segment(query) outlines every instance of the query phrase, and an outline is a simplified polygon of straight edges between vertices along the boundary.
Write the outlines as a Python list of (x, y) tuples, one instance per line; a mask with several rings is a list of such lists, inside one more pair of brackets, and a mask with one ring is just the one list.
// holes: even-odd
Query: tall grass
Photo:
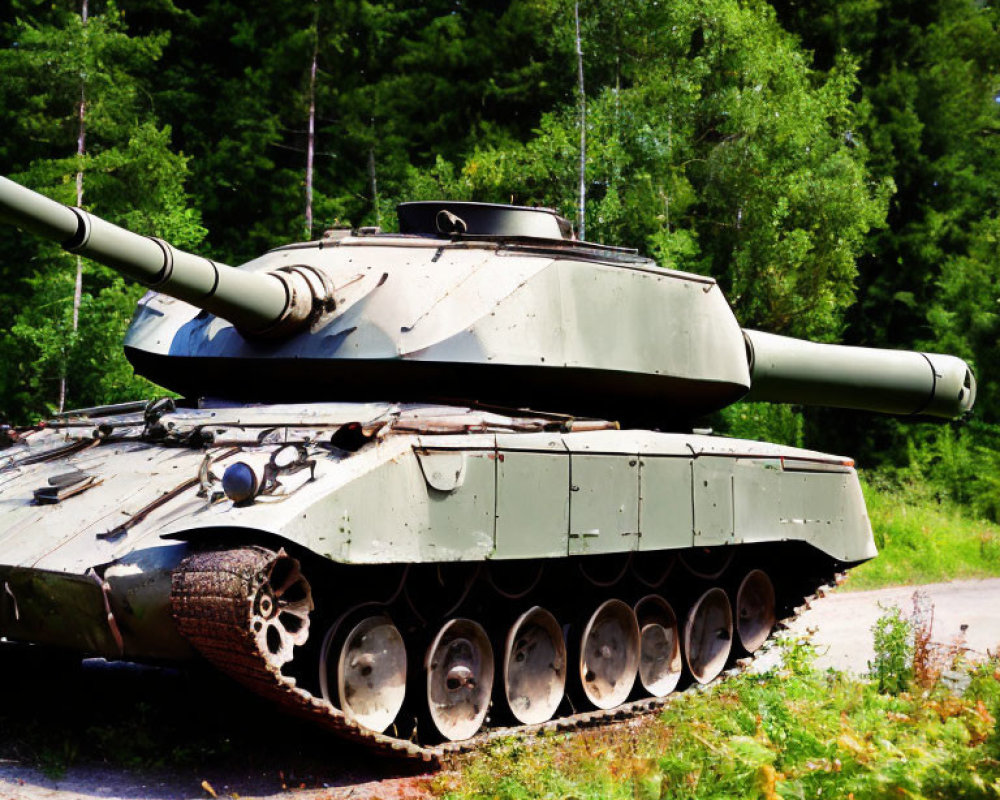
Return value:
[(877, 683), (814, 670), (804, 644), (795, 644), (783, 667), (766, 674), (738, 676), (709, 691), (682, 694), (656, 719), (600, 732), (503, 742), (470, 760), (464, 769), (440, 779), (435, 790), (449, 800), (555, 798), (639, 800), (733, 798), (776, 800), (795, 798), (921, 798), (1000, 797), (1000, 789), (1000, 661), (975, 668), (970, 688), (960, 697), (941, 690), (890, 693), (880, 691)]
[(1000, 576), (1000, 524), (974, 517), (968, 510), (948, 500), (939, 500), (930, 494), (906, 485), (889, 486), (871, 478), (862, 482), (876, 543), (880, 551), (879, 557), (853, 570), (847, 584), (847, 589), (868, 589), (891, 585), (903, 585), (945, 581), (954, 579)]

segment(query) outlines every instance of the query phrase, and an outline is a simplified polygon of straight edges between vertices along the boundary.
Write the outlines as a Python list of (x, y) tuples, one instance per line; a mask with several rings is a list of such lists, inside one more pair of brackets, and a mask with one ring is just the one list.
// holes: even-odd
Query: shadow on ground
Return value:
[[(0, 781), (55, 787), (79, 773), (100, 773), (99, 785), (84, 793), (94, 796), (132, 796), (130, 787), (141, 776), (142, 797), (163, 798), (211, 796), (201, 785), (204, 780), (221, 796), (267, 796), (288, 789), (319, 789), (354, 786), (373, 781), (413, 776), (419, 771), (409, 764), (372, 757), (362, 749), (298, 721), (283, 717), (245, 690), (206, 668), (179, 669), (146, 667), (99, 661), (81, 662), (61, 652), (0, 642)], [(122, 774), (122, 791), (105, 786), (109, 772)]]

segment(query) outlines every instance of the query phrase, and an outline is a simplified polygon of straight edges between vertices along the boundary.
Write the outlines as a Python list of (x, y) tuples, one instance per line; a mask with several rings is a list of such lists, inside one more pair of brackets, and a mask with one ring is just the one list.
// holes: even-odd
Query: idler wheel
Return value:
[(336, 664), (336, 704), (349, 717), (370, 730), (382, 732), (394, 721), (403, 703), (405, 694), (407, 663), (405, 644), (399, 631), (388, 616), (377, 614), (363, 618), (352, 627), (341, 642), (338, 635), (339, 623), (332, 627), (324, 647), (324, 659), (321, 671), (321, 681), (323, 693), (327, 700), (331, 700), (326, 669), (331, 649), (340, 646)]
[(595, 707), (603, 709), (613, 708), (626, 700), (634, 684), (639, 664), (640, 633), (635, 614), (629, 606), (620, 600), (612, 599), (601, 604), (588, 620), (582, 635), (580, 649), (579, 672), (583, 689), (587, 698)]
[(688, 612), (684, 630), (684, 652), (689, 670), (696, 681), (703, 684), (708, 683), (720, 674), (725, 666), (732, 645), (733, 631), (732, 612), (725, 591), (717, 587), (708, 590), (697, 600)]
[(252, 598), (250, 624), (257, 646), (272, 668), (279, 668), (292, 659), (294, 647), (303, 645), (309, 637), (309, 617), (313, 604), (310, 585), (302, 574), (299, 562), (282, 551), (266, 567), (261, 576), (261, 580)]
[(683, 666), (681, 654), (679, 629), (676, 617), (670, 604), (660, 596), (648, 595), (636, 604), (635, 611), (640, 629), (640, 648), (639, 677), (642, 687), (653, 697), (663, 697), (675, 689), (680, 679)]
[(492, 688), (494, 673), (493, 653), (488, 636), (481, 625), (469, 619), (452, 619), (444, 625), (433, 640), (426, 657), (428, 707), (431, 719), (440, 734), (446, 739), (454, 741), (470, 738), (479, 730), (487, 714)]
[(743, 579), (738, 589), (736, 601), (737, 631), (740, 643), (747, 653), (755, 653), (768, 638), (776, 622), (775, 603), (775, 593), (773, 585), (767, 574), (761, 570), (755, 569), (748, 573)]
[(504, 688), (509, 708), (516, 719), (524, 724), (536, 724), (549, 720), (555, 712), (563, 696), (566, 679), (567, 650), (561, 629), (553, 614), (536, 605), (520, 616), (511, 627), (506, 640), (504, 663)]

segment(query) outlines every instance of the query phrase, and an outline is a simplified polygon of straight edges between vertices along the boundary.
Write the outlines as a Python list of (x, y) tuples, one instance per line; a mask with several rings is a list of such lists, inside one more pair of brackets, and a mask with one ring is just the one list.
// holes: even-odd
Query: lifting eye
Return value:
[(269, 466), (277, 472), (290, 471), (304, 466), (308, 466), (308, 451), (302, 444), (286, 444), (273, 452), (269, 460)]
[(435, 217), (435, 223), (438, 233), (448, 235), (459, 236), (465, 234), (467, 230), (467, 225), (465, 221), (453, 213), (445, 209), (441, 209)]

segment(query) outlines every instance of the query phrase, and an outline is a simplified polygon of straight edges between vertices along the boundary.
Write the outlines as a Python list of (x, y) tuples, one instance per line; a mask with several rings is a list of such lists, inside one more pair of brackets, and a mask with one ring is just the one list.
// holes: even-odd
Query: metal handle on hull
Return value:
[(139, 235), (112, 224), (81, 209), (68, 207), (0, 176), (0, 219), (32, 233), (55, 241), (68, 251), (89, 257), (145, 285), (206, 310), (231, 322), (245, 334), (256, 336), (279, 336), (293, 332), (308, 324), (316, 311), (328, 305), (330, 293), (325, 276), (308, 267), (299, 266), (264, 274), (247, 272), (176, 249), (163, 240)]
[(951, 419), (962, 417), (970, 413), (976, 397), (976, 382), (971, 370), (963, 360), (954, 356), (817, 343), (744, 329), (751, 377), (751, 389), (745, 400), (839, 407), (903, 415), (922, 415)]

